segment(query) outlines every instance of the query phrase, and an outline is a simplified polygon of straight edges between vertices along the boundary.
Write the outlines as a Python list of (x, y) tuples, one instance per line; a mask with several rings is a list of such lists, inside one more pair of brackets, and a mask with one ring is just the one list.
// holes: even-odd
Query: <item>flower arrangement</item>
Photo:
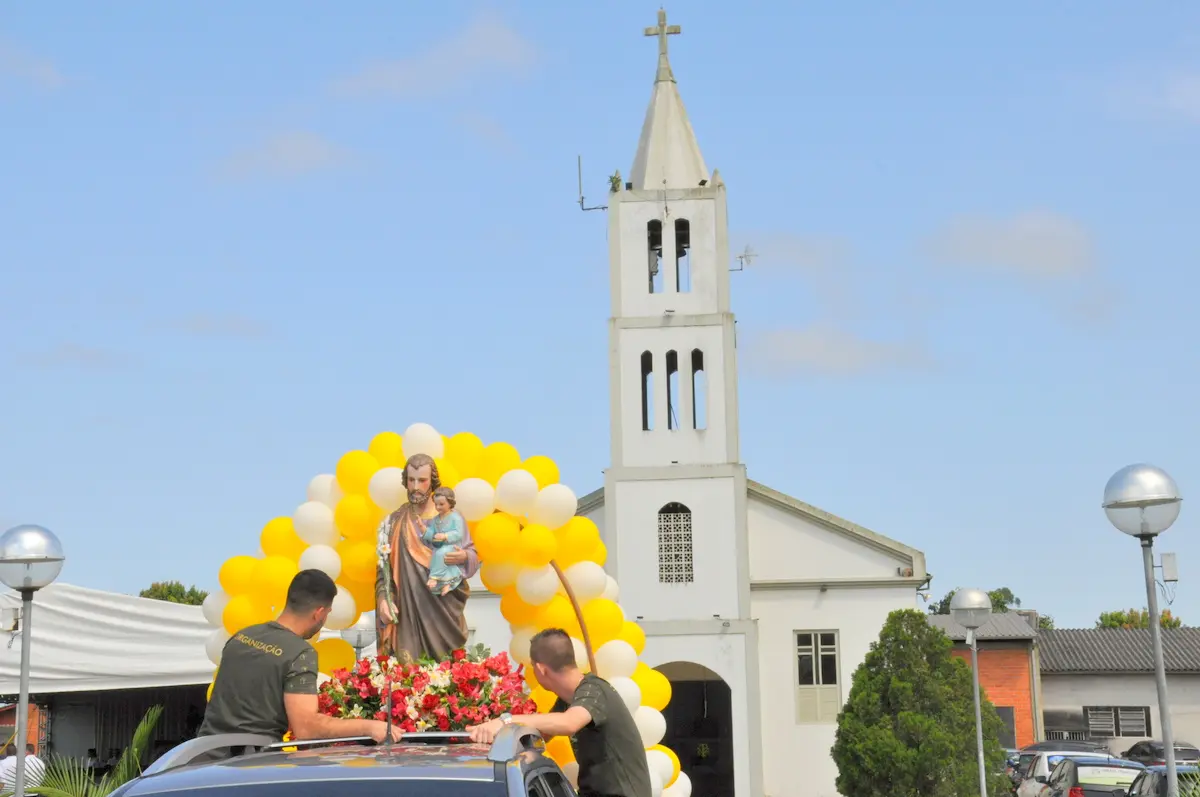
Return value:
[(527, 714), (536, 712), (536, 705), (527, 692), (521, 667), (514, 664), (504, 652), (493, 656), (483, 645), (455, 650), (443, 660), (423, 659), (409, 664), (383, 655), (362, 659), (350, 670), (335, 670), (318, 691), (319, 711), (333, 717), (387, 719), (386, 698), (390, 687), (392, 721), (404, 732), (437, 731), (457, 731), (504, 714)]

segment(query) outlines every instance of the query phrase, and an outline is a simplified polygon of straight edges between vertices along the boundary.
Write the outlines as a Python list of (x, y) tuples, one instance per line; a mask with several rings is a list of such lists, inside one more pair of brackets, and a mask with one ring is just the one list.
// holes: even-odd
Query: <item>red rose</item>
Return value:
[(437, 721), (438, 726), (441, 731), (445, 731), (449, 730), (450, 726), (450, 722), (446, 716), (440, 716)]
[(457, 649), (452, 652), (452, 656), (454, 661), (461, 661), (467, 657), (467, 652), (463, 649)]
[(440, 705), (440, 700), (438, 696), (433, 694), (427, 694), (422, 700), (422, 708), (427, 711), (430, 711)]

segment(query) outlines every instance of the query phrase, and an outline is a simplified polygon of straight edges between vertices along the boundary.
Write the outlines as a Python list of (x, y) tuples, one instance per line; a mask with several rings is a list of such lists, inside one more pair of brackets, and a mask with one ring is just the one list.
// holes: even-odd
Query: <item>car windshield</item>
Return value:
[(1189, 747), (1176, 747), (1176, 761), (1196, 761), (1200, 760), (1200, 749)]
[(1077, 770), (1078, 784), (1085, 785), (1125, 786), (1132, 783), (1143, 769), (1117, 765), (1101, 765), (1083, 764), (1078, 766)]
[[(170, 797), (502, 797), (506, 792), (505, 784), (494, 781), (415, 778), (411, 779), (291, 780), (284, 782), (256, 784), (219, 785), (195, 789), (170, 789)], [(145, 794), (150, 797), (156, 793), (148, 789)]]

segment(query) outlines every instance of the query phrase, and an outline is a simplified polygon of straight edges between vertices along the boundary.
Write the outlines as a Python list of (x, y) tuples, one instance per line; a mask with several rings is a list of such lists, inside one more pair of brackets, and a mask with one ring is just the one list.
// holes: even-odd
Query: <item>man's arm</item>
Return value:
[(320, 713), (316, 694), (308, 695), (288, 692), (284, 697), (284, 703), (290, 727), (296, 740), (324, 739), (343, 737), (371, 737), (381, 742), (383, 736), (378, 729), (386, 724), (377, 720), (361, 719), (340, 719)]
[(565, 711), (556, 713), (517, 715), (512, 716), (512, 724), (519, 724), (536, 729), (545, 737), (562, 736), (573, 736), (593, 721), (589, 711), (581, 706), (572, 706)]

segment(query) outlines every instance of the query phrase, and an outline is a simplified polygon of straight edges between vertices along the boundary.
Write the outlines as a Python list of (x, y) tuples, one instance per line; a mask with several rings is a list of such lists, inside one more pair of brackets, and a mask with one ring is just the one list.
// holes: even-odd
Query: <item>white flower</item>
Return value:
[(378, 551), (381, 556), (386, 557), (390, 556), (392, 549), (390, 543), (385, 542), (379, 546)]
[(416, 729), (419, 731), (424, 731), (430, 727), (430, 723), (424, 720), (418, 720), (416, 723)]
[(431, 686), (443, 689), (449, 686), (451, 682), (451, 672), (438, 669), (430, 672), (430, 682)]
[(349, 712), (349, 716), (357, 718), (363, 716), (363, 710), (361, 704), (355, 704)]

